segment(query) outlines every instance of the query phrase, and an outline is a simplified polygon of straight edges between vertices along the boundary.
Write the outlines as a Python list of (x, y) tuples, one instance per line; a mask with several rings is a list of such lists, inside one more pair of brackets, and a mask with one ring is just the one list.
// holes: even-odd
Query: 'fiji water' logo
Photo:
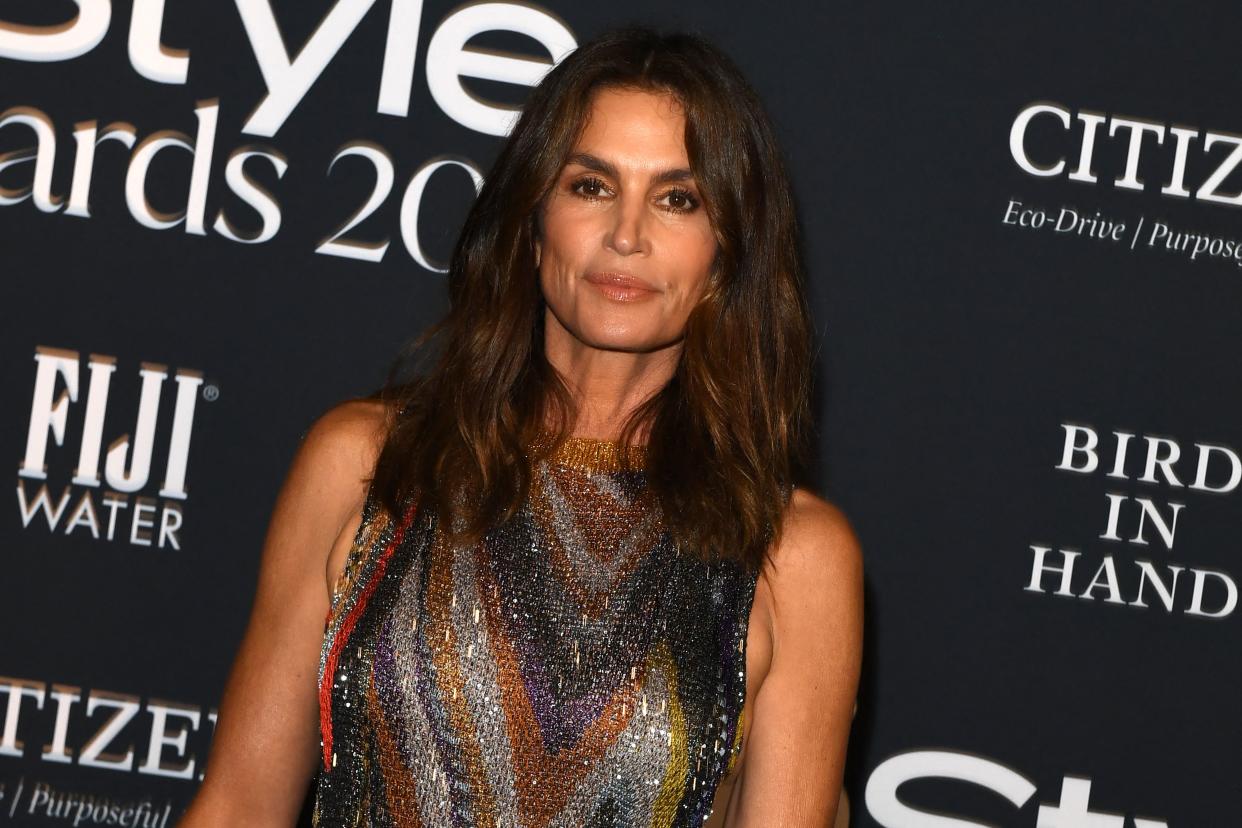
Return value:
[[(154, 492), (151, 478), (162, 392), (170, 374), (167, 365), (140, 363), (137, 414), (135, 428), (104, 446), (105, 419), (109, 405), (109, 392), (118, 361), (114, 357), (90, 354), (86, 362), (89, 379), (84, 394), (80, 392), (81, 356), (75, 351), (38, 347), (34, 357), (37, 364), (25, 453), (18, 470), (17, 500), (24, 529), (43, 524), (52, 532), (111, 540), (126, 540), (132, 545), (180, 549), (179, 531), (183, 521), (182, 504), (186, 499), (186, 472), (196, 403), (204, 381), (202, 372), (179, 368), (170, 375), (176, 384), (172, 418), (167, 437), (163, 479)], [(66, 445), (71, 414), (79, 441), (77, 464), (68, 483), (60, 484), (49, 478), (49, 439), (57, 447)], [(202, 388), (204, 399), (214, 399), (218, 392), (214, 385)], [(26, 480), (35, 481), (33, 491), (27, 489)], [(53, 477), (61, 464), (53, 461)]]

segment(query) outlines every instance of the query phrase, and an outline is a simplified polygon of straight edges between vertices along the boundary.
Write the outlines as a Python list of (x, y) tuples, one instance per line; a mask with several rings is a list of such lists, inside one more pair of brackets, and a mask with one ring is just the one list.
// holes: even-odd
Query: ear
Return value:
[(537, 237), (534, 241), (534, 245), (535, 267), (538, 268), (540, 264), (541, 260), (542, 245), (540, 240)]

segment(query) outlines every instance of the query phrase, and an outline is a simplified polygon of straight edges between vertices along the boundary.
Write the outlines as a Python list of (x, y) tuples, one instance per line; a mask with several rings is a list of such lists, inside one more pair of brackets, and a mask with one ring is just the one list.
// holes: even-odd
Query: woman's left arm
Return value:
[(825, 828), (833, 824), (840, 797), (846, 748), (861, 666), (863, 623), (863, 570), (860, 544), (841, 509), (804, 490), (794, 489), (782, 537), (773, 550), (763, 576), (770, 594), (771, 659), (769, 669), (756, 694), (746, 753), (726, 823), (727, 828)]

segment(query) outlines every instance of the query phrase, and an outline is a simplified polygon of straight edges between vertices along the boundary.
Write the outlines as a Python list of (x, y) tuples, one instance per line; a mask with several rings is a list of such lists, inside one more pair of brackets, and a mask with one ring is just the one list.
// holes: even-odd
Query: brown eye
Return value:
[(684, 213), (692, 211), (698, 207), (700, 202), (689, 190), (678, 188), (668, 191), (665, 197), (669, 199), (669, 211), (675, 213)]
[(588, 200), (596, 200), (600, 197), (600, 192), (606, 189), (604, 182), (598, 178), (594, 177), (588, 177), (579, 180), (573, 183), (570, 188), (572, 192)]

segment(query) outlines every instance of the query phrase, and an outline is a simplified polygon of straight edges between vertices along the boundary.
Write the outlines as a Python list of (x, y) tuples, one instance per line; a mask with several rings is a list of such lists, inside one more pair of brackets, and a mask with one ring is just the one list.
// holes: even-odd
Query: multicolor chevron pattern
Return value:
[(536, 465), (530, 496), (519, 514), (472, 547), (450, 548), (434, 517), (421, 514), (415, 501), (399, 519), (386, 514), (370, 496), (329, 612), (319, 669), (322, 755), (314, 812), (315, 825), (534, 828), (597, 826), (702, 826), (720, 781), (736, 764), (744, 732), (745, 639), (756, 579), (731, 560), (707, 563), (679, 551), (670, 541), (647, 494), (639, 446), (627, 467), (615, 442), (571, 437)]

